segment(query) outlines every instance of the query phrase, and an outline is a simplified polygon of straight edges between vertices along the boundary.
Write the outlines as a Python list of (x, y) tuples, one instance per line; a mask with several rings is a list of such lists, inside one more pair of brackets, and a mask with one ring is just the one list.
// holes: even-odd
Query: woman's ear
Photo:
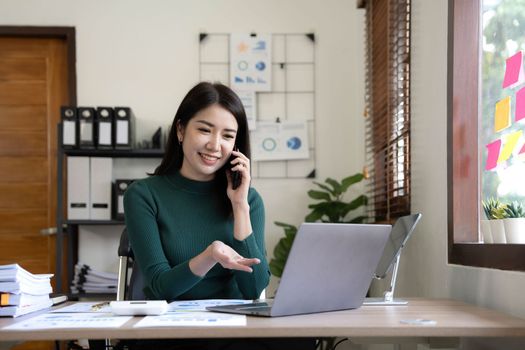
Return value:
[(177, 121), (176, 127), (177, 133), (177, 138), (179, 143), (182, 143), (184, 135), (184, 128), (180, 123), (180, 121)]

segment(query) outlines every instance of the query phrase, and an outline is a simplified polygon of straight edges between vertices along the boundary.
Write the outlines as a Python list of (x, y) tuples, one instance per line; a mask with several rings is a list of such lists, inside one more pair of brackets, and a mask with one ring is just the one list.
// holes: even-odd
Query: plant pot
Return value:
[(525, 218), (508, 218), (503, 220), (504, 224), (506, 239), (507, 243), (516, 244), (525, 244)]
[(493, 237), (491, 231), (490, 220), (480, 220), (480, 228), (482, 239), (483, 237), (483, 242), (486, 244), (494, 243)]
[(499, 219), (495, 220), (489, 220), (493, 241), (493, 243), (506, 243), (505, 229), (504, 226), (503, 219)]

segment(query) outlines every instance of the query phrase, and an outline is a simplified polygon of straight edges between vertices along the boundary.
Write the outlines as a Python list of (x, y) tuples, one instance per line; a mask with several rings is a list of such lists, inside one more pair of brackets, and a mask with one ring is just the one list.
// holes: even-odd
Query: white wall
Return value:
[[(158, 126), (166, 127), (171, 122), (181, 98), (198, 80), (198, 36), (200, 32), (218, 33), (237, 32), (299, 33), (314, 32), (316, 36), (316, 88), (316, 123), (317, 173), (320, 180), (328, 177), (340, 178), (362, 170), (364, 156), (362, 111), (363, 107), (363, 11), (355, 9), (355, 1), (341, 0), (318, 1), (314, 0), (271, 0), (267, 1), (217, 0), (186, 1), (178, 0), (141, 1), (137, 0), (100, 0), (82, 1), (60, 0), (1, 0), (0, 5), (0, 24), (6, 25), (76, 26), (78, 105), (131, 105), (138, 119), (138, 139), (149, 137)], [(307, 212), (307, 191), (311, 186), (311, 180), (255, 180), (254, 185), (261, 193), (265, 201), (267, 212), (267, 233), (268, 253), (272, 255), (273, 247), (283, 233), (272, 222), (276, 220), (299, 224)], [(87, 240), (106, 241), (113, 253), (112, 243), (118, 236), (118, 229), (92, 227), (81, 232), (79, 260), (105, 270), (114, 270), (116, 265), (95, 258), (100, 254)]]
[(525, 304), (522, 300), (522, 292), (525, 288), (525, 273), (466, 267), (447, 264), (447, 158), (446, 154), (447, 82), (447, 1), (415, 0), (413, 4), (412, 13), (412, 142), (412, 211), (423, 213), (423, 218), (403, 255), (398, 282), (398, 295), (415, 296), (450, 297), (500, 310), (521, 317), (525, 317)]

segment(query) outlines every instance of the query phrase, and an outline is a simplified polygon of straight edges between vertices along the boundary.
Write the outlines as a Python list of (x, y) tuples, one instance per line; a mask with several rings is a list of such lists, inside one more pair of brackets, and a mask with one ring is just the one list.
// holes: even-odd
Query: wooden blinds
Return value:
[(370, 179), (367, 190), (369, 201), (368, 209), (370, 217), (376, 222), (388, 221), (410, 213), (410, 26), (410, 0), (368, 0), (361, 3), (366, 9), (366, 79), (365, 90), (366, 108), (365, 112), (366, 124), (365, 146), (366, 152), (366, 165)]

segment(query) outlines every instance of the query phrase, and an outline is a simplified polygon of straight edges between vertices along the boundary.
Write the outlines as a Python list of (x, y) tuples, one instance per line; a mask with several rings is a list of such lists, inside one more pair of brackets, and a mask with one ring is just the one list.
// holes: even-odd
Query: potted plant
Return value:
[(494, 243), (491, 231), (490, 224), (491, 211), (494, 206), (495, 206), (494, 200), (495, 199), (491, 197), (486, 201), (482, 201), (482, 207), (485, 214), (485, 218), (480, 219), (480, 227), (481, 235), (483, 239), (483, 243)]
[[(312, 182), (320, 189), (307, 191), (308, 196), (316, 202), (307, 207), (312, 210), (305, 218), (305, 222), (314, 222), (318, 221), (330, 223), (362, 223), (368, 217), (361, 215), (350, 219), (348, 217), (351, 212), (367, 204), (367, 197), (364, 195), (360, 195), (350, 201), (345, 201), (344, 197), (349, 188), (353, 185), (363, 180), (365, 176), (361, 173), (356, 174), (345, 178), (339, 182), (331, 178), (327, 178), (324, 183)], [(277, 277), (281, 277), (288, 255), (297, 231), (297, 227), (293, 225), (276, 221), (275, 224), (284, 229), (284, 237), (281, 238), (275, 247), (274, 252), (274, 256), (269, 265), (271, 273)]]
[(484, 228), (483, 219), (481, 222), (481, 228), (485, 243), (506, 243), (505, 229), (504, 227), (503, 220), (501, 220), (505, 218), (505, 211), (506, 205), (501, 202), (496, 198), (491, 197), (486, 201), (482, 201), (483, 208), (486, 215), (489, 221), (490, 232), (490, 236), (488, 232), (488, 228)]
[(504, 210), (505, 214), (505, 218), (503, 221), (507, 243), (516, 244), (525, 244), (525, 210), (522, 204), (518, 202), (512, 202), (506, 206)]

